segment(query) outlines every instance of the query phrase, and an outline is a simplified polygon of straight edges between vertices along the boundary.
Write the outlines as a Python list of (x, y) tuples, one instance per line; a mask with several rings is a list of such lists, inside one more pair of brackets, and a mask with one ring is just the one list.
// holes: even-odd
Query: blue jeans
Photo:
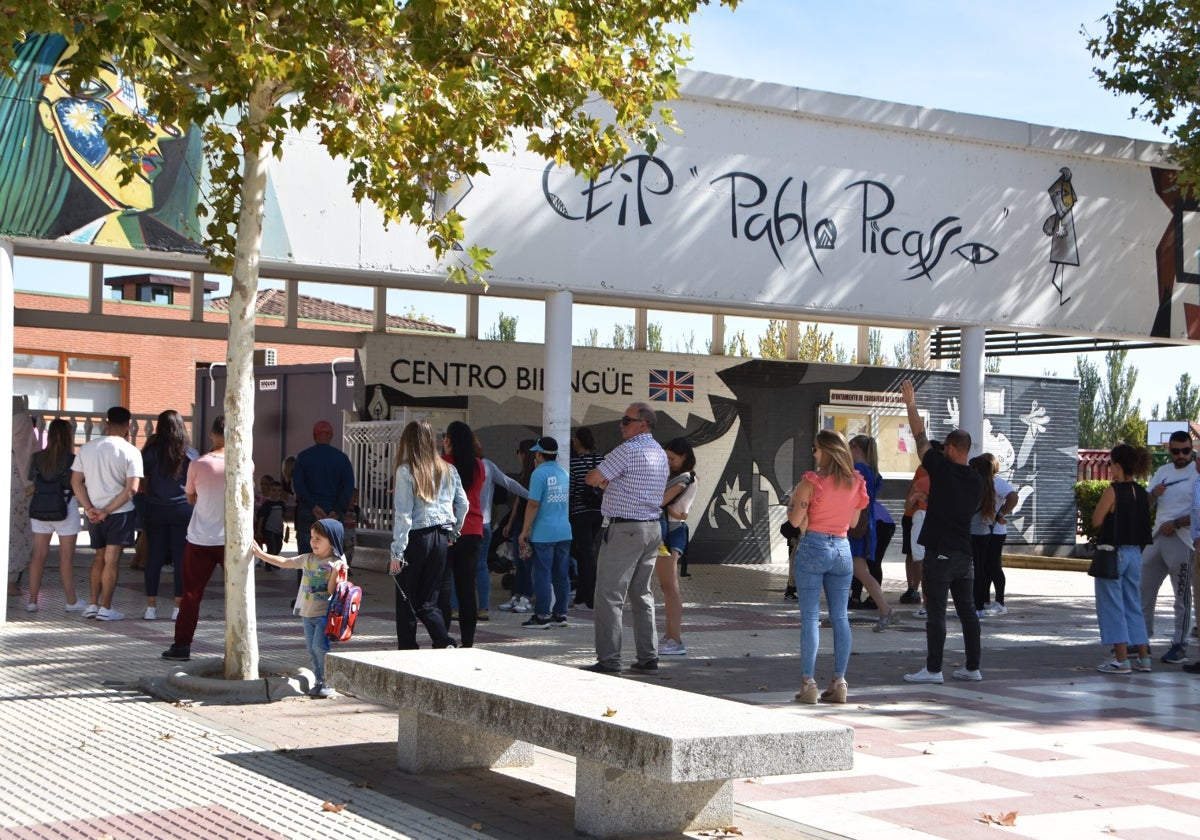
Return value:
[(535, 614), (540, 617), (548, 617), (552, 614), (566, 615), (570, 592), (569, 577), (570, 551), (571, 540), (550, 543), (531, 542), (532, 554), (532, 577), (535, 605)]
[(819, 639), (820, 594), (824, 591), (834, 635), (834, 678), (845, 675), (851, 653), (852, 639), (847, 609), (849, 591), (853, 574), (853, 561), (847, 538), (809, 531), (799, 540), (794, 559), (794, 576), (801, 615), (800, 649), (802, 677), (806, 679), (814, 676)]
[(325, 634), (326, 622), (326, 615), (311, 617), (303, 617), (302, 620), (307, 649), (309, 653), (314, 674), (318, 683), (324, 683), (325, 677), (325, 658), (330, 646)]
[(1135, 646), (1147, 643), (1148, 635), (1141, 604), (1141, 550), (1136, 546), (1122, 545), (1117, 547), (1119, 578), (1115, 579), (1094, 578), (1097, 615), (1102, 644), (1109, 645), (1123, 642)]

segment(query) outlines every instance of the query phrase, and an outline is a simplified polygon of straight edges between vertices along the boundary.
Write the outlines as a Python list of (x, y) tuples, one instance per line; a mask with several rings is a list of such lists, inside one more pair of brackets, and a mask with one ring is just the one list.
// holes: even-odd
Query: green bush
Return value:
[(1087, 537), (1088, 545), (1093, 547), (1096, 543), (1099, 532), (1092, 524), (1092, 516), (1103, 492), (1111, 483), (1106, 480), (1089, 480), (1077, 482), (1074, 486), (1074, 494), (1083, 534)]

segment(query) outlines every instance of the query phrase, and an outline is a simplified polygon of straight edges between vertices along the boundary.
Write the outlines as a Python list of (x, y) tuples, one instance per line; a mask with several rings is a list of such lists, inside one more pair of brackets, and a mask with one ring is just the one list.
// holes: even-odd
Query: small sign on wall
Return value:
[(261, 391), (274, 391), (278, 390), (278, 379), (274, 378), (270, 378), (268, 379), (260, 379), (258, 383), (258, 389)]

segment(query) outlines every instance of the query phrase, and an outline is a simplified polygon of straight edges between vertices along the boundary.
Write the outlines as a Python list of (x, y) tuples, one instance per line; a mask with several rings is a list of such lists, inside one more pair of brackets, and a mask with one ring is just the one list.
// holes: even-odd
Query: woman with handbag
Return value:
[[(1112, 656), (1096, 668), (1103, 673), (1127, 675), (1132, 671), (1149, 672), (1151, 667), (1146, 626), (1141, 605), (1141, 551), (1151, 540), (1151, 521), (1148, 492), (1134, 480), (1149, 473), (1150, 459), (1147, 449), (1119, 443), (1110, 453), (1113, 482), (1103, 491), (1092, 517), (1093, 525), (1099, 529), (1098, 547), (1089, 574), (1094, 577), (1097, 614), (1102, 643), (1112, 647)], [(1127, 653), (1130, 646), (1137, 647), (1137, 656), (1131, 660)]]
[[(36, 486), (47, 481), (60, 485), (54, 501), (61, 499), (65, 502), (51, 513), (41, 514), (35, 505), (30, 511), (33, 540), (33, 548), (29, 569), (30, 593), (26, 610), (36, 613), (45, 564), (53, 535), (57, 533), (59, 544), (59, 570), (65, 597), (66, 612), (82, 612), (87, 604), (76, 599), (73, 563), (78, 534), (82, 528), (79, 507), (70, 488), (70, 469), (74, 459), (74, 427), (69, 421), (57, 417), (47, 427), (47, 447), (33, 454), (28, 467), (28, 479)], [(62, 514), (58, 519), (46, 519), (42, 516), (57, 517)], [(43, 481), (36, 480), (39, 475)]]
[[(793, 562), (801, 615), (800, 645), (802, 688), (795, 696), (797, 703), (816, 704), (819, 698), (834, 703), (845, 703), (847, 696), (846, 672), (851, 652), (852, 639), (847, 609), (849, 589), (854, 567), (846, 531), (866, 513), (869, 499), (864, 480), (854, 468), (849, 449), (839, 433), (821, 429), (815, 437), (813, 451), (816, 469), (804, 474), (790, 496), (787, 519), (801, 534)], [(829, 689), (820, 694), (814, 677), (819, 637), (819, 601), (823, 589), (834, 634), (834, 661), (833, 676)]]

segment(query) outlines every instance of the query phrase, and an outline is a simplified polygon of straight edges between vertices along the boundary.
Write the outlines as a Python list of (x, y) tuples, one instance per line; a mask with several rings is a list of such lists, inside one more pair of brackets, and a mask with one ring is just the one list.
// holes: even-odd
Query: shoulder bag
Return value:
[[(1096, 546), (1088, 571), (1089, 576), (1101, 579), (1119, 579), (1118, 549), (1112, 545), (1104, 544)], [(1117, 511), (1119, 507), (1119, 496), (1116, 485), (1113, 485), (1114, 493), (1113, 525), (1112, 534), (1115, 542), (1117, 535)]]

